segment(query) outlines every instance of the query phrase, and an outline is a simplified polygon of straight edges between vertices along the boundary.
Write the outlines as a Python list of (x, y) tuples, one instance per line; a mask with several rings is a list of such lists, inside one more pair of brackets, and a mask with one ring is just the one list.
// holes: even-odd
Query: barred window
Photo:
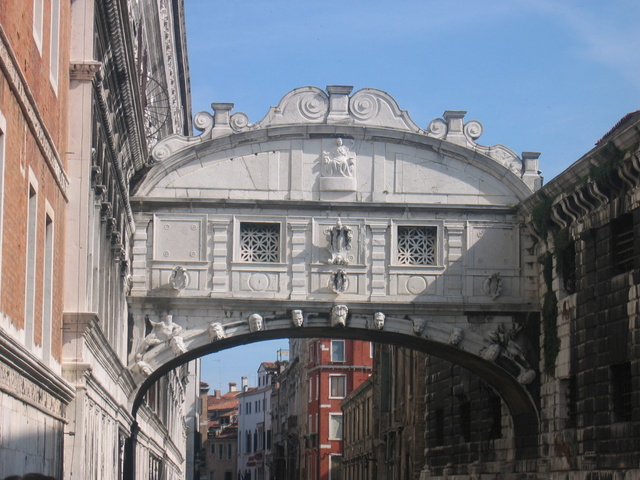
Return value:
[(437, 229), (433, 227), (403, 226), (398, 226), (397, 239), (398, 263), (401, 265), (436, 265), (436, 235)]
[(244, 262), (262, 262), (275, 263), (279, 261), (280, 225), (272, 223), (256, 223), (242, 222), (240, 225), (240, 260)]

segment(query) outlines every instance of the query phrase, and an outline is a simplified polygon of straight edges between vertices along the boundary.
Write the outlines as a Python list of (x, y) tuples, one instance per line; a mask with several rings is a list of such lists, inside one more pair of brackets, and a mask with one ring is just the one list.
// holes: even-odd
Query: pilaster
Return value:
[(295, 220), (289, 221), (288, 226), (291, 232), (291, 293), (290, 295), (291, 299), (306, 299), (308, 291), (308, 287), (307, 266), (308, 260), (306, 256), (307, 246), (307, 233), (310, 221), (306, 220)]
[(388, 295), (387, 288), (388, 280), (386, 274), (386, 247), (387, 243), (386, 234), (389, 227), (388, 222), (380, 223), (369, 223), (367, 224), (371, 232), (371, 297), (382, 297)]

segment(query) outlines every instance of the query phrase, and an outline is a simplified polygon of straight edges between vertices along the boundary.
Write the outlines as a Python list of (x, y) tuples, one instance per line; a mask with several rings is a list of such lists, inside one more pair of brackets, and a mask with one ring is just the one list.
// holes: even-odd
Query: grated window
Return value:
[(280, 225), (271, 223), (255, 223), (243, 222), (240, 226), (240, 260), (244, 262), (254, 262), (275, 263), (279, 261)]
[(397, 247), (398, 251), (398, 263), (401, 265), (436, 265), (436, 227), (399, 226), (398, 229)]

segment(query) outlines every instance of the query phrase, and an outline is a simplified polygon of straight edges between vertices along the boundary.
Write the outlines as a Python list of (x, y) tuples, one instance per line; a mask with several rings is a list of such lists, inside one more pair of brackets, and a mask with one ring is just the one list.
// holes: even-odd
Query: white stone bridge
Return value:
[(491, 384), (508, 404), (517, 438), (537, 432), (538, 362), (535, 345), (538, 320), (537, 277), (531, 239), (515, 206), (540, 186), (536, 153), (526, 152), (520, 156), (502, 145), (488, 147), (475, 143), (483, 131), (480, 122), (464, 120), (464, 111), (448, 111), (423, 129), (416, 125), (387, 93), (369, 88), (351, 94), (352, 86), (328, 86), (326, 91), (310, 86), (291, 91), (256, 124), (241, 113), (231, 114), (232, 104), (213, 103), (214, 114), (200, 112), (194, 120), (202, 135), (191, 137), (172, 136), (160, 142), (153, 151), (153, 163), (131, 197), (135, 218), (130, 305), (134, 340), (129, 363), (138, 387), (131, 399), (134, 416), (147, 388), (165, 372), (194, 358), (231, 347), (267, 339), (295, 337), (355, 338), (412, 347), (464, 366)]

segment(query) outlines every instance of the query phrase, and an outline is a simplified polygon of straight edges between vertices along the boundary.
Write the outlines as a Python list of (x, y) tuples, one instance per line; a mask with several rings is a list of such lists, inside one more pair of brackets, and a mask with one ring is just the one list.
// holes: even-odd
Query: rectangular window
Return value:
[(489, 395), (489, 405), (491, 420), (491, 425), (489, 431), (489, 439), (497, 439), (502, 438), (502, 411), (501, 398), (497, 395)]
[(54, 228), (52, 216), (47, 213), (45, 216), (45, 247), (44, 254), (43, 301), (43, 331), (42, 335), (43, 351), (43, 356), (45, 363), (48, 363), (51, 355), (51, 346), (52, 326), (53, 316), (52, 312), (53, 308), (53, 283), (54, 278), (53, 273), (54, 243)]
[(222, 444), (219, 444), (218, 453), (218, 458), (221, 459), (223, 458), (223, 448), (224, 448)]
[(397, 260), (399, 265), (436, 265), (436, 258), (437, 246), (436, 242), (437, 236), (437, 229), (433, 227), (409, 226), (398, 226), (397, 233)]
[(36, 187), (31, 184), (29, 185), (27, 218), (26, 261), (25, 321), (25, 325), (26, 343), (28, 347), (33, 346), (35, 315), (36, 266), (37, 242), (37, 198)]
[(471, 441), (471, 404), (469, 400), (465, 397), (460, 403), (459, 408), (460, 420), (462, 435), (465, 442)]
[(230, 443), (228, 444), (227, 445), (227, 459), (232, 459), (233, 454), (232, 449), (232, 444)]
[(343, 418), (341, 413), (329, 413), (329, 440), (342, 440), (342, 422)]
[(259, 263), (275, 263), (279, 262), (280, 254), (280, 224), (274, 223), (264, 223), (242, 222), (240, 225), (240, 261), (244, 262)]
[(210, 444), (210, 454), (215, 455), (215, 446), (214, 444)]
[(331, 362), (345, 362), (345, 344), (344, 340), (331, 340)]
[(224, 480), (233, 480), (232, 473), (233, 472), (227, 471), (226, 470)]
[(58, 87), (59, 65), (60, 22), (60, 0), (51, 0), (51, 34), (50, 57), (50, 79), (55, 92), (57, 92)]
[(612, 223), (612, 257), (614, 264), (614, 274), (626, 273), (634, 268), (634, 235), (633, 214), (625, 214), (616, 219)]
[(435, 424), (434, 428), (435, 444), (436, 446), (440, 446), (444, 445), (445, 438), (444, 431), (445, 431), (444, 426), (444, 409), (440, 408), (435, 410)]
[(43, 21), (44, 15), (44, 0), (33, 0), (33, 35), (38, 51), (42, 54)]
[(329, 398), (344, 398), (346, 395), (346, 375), (330, 375), (329, 378), (330, 393)]
[(329, 480), (342, 480), (342, 456), (338, 455), (330, 455), (330, 473)]
[(611, 387), (613, 414), (613, 422), (627, 422), (632, 420), (632, 403), (631, 399), (632, 383), (631, 366), (630, 362), (627, 362), (610, 366), (611, 382)]

